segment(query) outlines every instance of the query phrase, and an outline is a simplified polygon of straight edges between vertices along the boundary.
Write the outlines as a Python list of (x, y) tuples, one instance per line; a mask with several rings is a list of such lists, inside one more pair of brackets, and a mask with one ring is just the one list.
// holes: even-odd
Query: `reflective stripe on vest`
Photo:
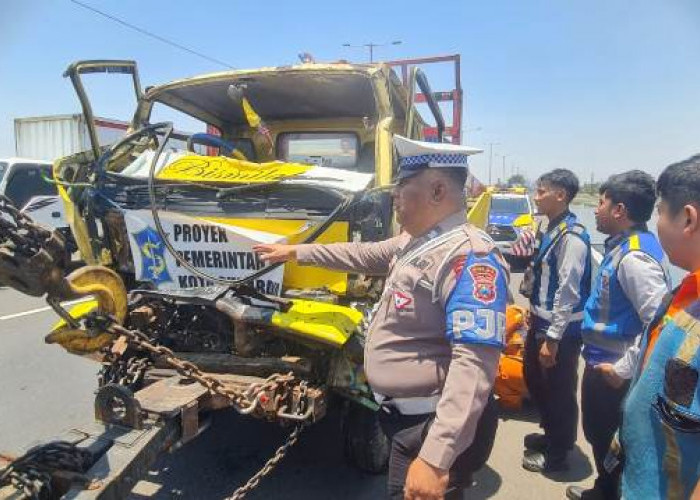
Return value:
[(606, 254), (600, 266), (592, 293), (585, 305), (582, 329), (582, 336), (584, 343), (616, 355), (622, 355), (633, 344), (636, 337), (641, 333), (643, 326), (638, 314), (619, 283), (618, 270), (621, 260), (631, 252), (643, 252), (661, 264), (663, 257), (663, 251), (656, 237), (648, 232), (638, 232), (631, 235)]
[(567, 234), (572, 234), (582, 239), (589, 248), (585, 268), (580, 285), (581, 295), (580, 303), (574, 306), (573, 313), (581, 312), (590, 291), (591, 272), (590, 255), (590, 238), (584, 226), (577, 222), (576, 217), (572, 214), (564, 219), (557, 227), (546, 234), (542, 239), (539, 250), (534, 262), (535, 277), (533, 287), (533, 293), (531, 299), (531, 309), (541, 316), (541, 311), (552, 311), (555, 295), (559, 287), (559, 279), (557, 257), (554, 251), (561, 239)]

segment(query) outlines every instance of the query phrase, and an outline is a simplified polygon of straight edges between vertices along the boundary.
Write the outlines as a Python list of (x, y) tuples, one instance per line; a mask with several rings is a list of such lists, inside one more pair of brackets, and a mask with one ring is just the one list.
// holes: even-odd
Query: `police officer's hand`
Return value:
[(410, 465), (408, 469), (404, 490), (404, 500), (442, 500), (444, 496), (449, 480), (449, 471), (440, 469), (432, 466), (420, 458), (416, 458)]
[(253, 251), (259, 254), (260, 258), (268, 264), (272, 264), (296, 259), (296, 245), (276, 244), (260, 244), (253, 247)]
[(542, 343), (539, 354), (539, 360), (542, 367), (546, 369), (551, 368), (556, 364), (556, 358), (558, 350), (559, 345), (557, 341), (548, 339)]
[(602, 363), (595, 366), (594, 369), (602, 374), (607, 383), (614, 388), (618, 389), (624, 385), (625, 379), (620, 376), (615, 370), (613, 365), (609, 363)]

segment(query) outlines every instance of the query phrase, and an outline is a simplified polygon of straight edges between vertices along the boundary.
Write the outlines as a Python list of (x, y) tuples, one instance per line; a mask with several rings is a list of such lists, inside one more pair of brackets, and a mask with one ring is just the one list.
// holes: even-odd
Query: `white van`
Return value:
[(73, 241), (66, 219), (63, 202), (58, 195), (56, 186), (46, 180), (52, 178), (51, 170), (52, 166), (51, 162), (18, 158), (0, 159), (0, 194), (5, 195), (19, 208), (36, 222), (50, 229), (57, 229), (63, 233), (69, 243)]

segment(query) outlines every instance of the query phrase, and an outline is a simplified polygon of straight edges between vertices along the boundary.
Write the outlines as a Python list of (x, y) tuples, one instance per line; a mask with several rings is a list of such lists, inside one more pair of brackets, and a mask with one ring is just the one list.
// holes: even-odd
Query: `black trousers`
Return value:
[[(402, 415), (394, 410), (387, 412), (383, 407), (380, 411), (380, 423), (391, 444), (387, 482), (387, 495), (392, 500), (402, 500), (404, 496), (404, 488), (408, 469), (412, 461), (416, 459), (430, 427), (435, 417), (435, 413), (419, 415)], [(448, 487), (445, 497), (446, 500), (461, 499), (463, 490), (472, 484), (472, 474), (485, 464), (492, 450), (498, 423), (498, 415), (496, 403), (492, 396), (485, 408), (478, 424), (474, 440), (471, 446), (456, 459), (450, 471)]]
[(541, 420), (540, 425), (543, 429), (549, 444), (548, 453), (554, 458), (564, 458), (567, 452), (572, 449), (576, 441), (579, 410), (577, 400), (578, 362), (581, 349), (580, 322), (570, 324), (559, 344), (555, 366), (547, 369), (542, 368), (539, 361), (539, 352), (544, 339), (536, 336), (537, 332), (544, 332), (548, 326), (547, 322), (533, 315), (530, 329), (525, 343), (524, 374), (526, 384), (532, 400), (539, 412)]
[(584, 372), (582, 383), (582, 421), (585, 438), (591, 444), (598, 476), (595, 482), (595, 488), (607, 499), (619, 499), (619, 486), (621, 467), (616, 468), (612, 473), (608, 473), (602, 465), (614, 435), (621, 424), (622, 418), (622, 404), (629, 387), (629, 380), (618, 389), (612, 387), (605, 380), (602, 374), (587, 365)]

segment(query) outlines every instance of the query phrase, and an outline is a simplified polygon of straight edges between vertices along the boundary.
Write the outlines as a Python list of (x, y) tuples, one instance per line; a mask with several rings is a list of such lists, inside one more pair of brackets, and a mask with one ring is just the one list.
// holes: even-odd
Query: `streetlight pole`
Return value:
[(502, 156), (503, 162), (502, 167), (503, 173), (503, 177), (502, 181), (505, 185), (506, 181), (506, 159), (508, 155), (503, 154), (505, 155)]
[(492, 184), (492, 175), (493, 153), (493, 146), (496, 145), (500, 145), (500, 143), (496, 142), (490, 142), (489, 144), (488, 142), (490, 154), (489, 155), (489, 162), (488, 179), (488, 183), (490, 187)]
[(403, 41), (397, 40), (389, 43), (383, 43), (379, 44), (371, 42), (360, 45), (352, 45), (348, 43), (344, 43), (342, 47), (347, 47), (360, 48), (360, 47), (369, 49), (369, 62), (373, 64), (373, 56), (374, 48), (386, 46), (391, 45), (401, 45)]

